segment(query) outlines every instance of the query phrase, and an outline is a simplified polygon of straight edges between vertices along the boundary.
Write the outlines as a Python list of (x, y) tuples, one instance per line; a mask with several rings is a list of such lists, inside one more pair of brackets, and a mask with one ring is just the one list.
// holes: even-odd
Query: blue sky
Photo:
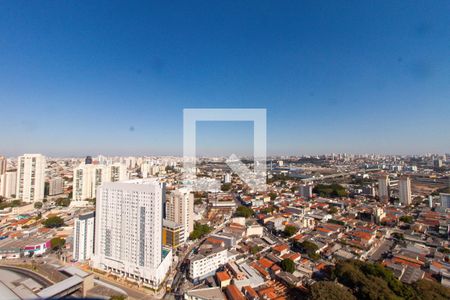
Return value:
[[(267, 108), (268, 154), (306, 154), (340, 152), (367, 153), (401, 153), (450, 152), (450, 1), (342, 1), (162, 1), (158, 2), (90, 1), (0, 1), (0, 119), (0, 154), (15, 155), (26, 152), (39, 152), (49, 155), (61, 156), (106, 154), (111, 155), (182, 154), (182, 108)], [(199, 126), (198, 147), (204, 155), (234, 152), (240, 154), (251, 153), (252, 125), (224, 123)]]

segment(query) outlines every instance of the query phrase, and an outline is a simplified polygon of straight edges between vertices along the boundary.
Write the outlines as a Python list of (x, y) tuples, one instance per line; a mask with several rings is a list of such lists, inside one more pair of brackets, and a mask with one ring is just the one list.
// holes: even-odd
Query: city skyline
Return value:
[[(93, 152), (111, 155), (180, 155), (182, 151), (182, 114), (184, 108), (267, 108), (268, 154), (291, 155), (339, 152), (366, 153), (444, 153), (450, 150), (448, 115), (450, 110), (448, 78), (450, 63), (447, 58), (449, 46), (449, 2), (437, 2), (412, 5), (379, 1), (376, 7), (355, 1), (340, 3), (288, 2), (275, 6), (268, 3), (217, 3), (213, 5), (184, 3), (158, 4), (130, 3), (125, 10), (121, 3), (70, 3), (44, 2), (35, 3), (5, 2), (0, 4), (0, 103), (5, 113), (0, 120), (4, 140), (0, 152), (11, 157), (25, 153), (44, 153), (49, 156), (83, 156)], [(200, 134), (205, 154), (212, 155), (219, 150), (229, 153), (249, 152), (249, 124), (207, 124)]]

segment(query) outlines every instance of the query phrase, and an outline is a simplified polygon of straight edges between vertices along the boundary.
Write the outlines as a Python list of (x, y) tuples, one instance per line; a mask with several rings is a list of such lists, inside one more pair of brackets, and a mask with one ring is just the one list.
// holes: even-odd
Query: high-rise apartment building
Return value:
[(13, 198), (16, 194), (17, 174), (18, 173), (14, 170), (15, 171), (8, 171), (1, 175), (0, 176), (0, 196), (7, 198)]
[(106, 177), (106, 173), (105, 166), (101, 165), (86, 164), (82, 164), (74, 169), (73, 184), (73, 200), (76, 201), (83, 201), (83, 200), (95, 198), (96, 189), (104, 182)]
[(6, 157), (2, 156), (0, 156), (0, 176), (6, 173), (7, 167), (7, 161)]
[(96, 217), (94, 267), (112, 272), (140, 282), (152, 288), (158, 287), (162, 282), (170, 268), (172, 257), (172, 251), (162, 247), (163, 205), (165, 194), (164, 184), (154, 180), (145, 180), (141, 179), (111, 183), (105, 183), (97, 190)]
[(194, 228), (194, 197), (190, 190), (185, 188), (181, 188), (171, 192), (168, 197), (166, 201), (166, 219), (175, 223), (180, 224), (184, 227), (184, 242), (185, 242)]
[(73, 184), (73, 200), (78, 201), (95, 198), (97, 189), (103, 182), (113, 182), (127, 180), (126, 166), (122, 164), (116, 163), (108, 166), (95, 164), (81, 164), (76, 168), (74, 169)]
[(19, 199), (25, 202), (34, 202), (44, 200), (46, 158), (40, 154), (25, 154), (18, 158), (17, 171), (16, 196)]
[(300, 197), (304, 198), (305, 199), (310, 199), (312, 196), (313, 192), (313, 188), (311, 184), (301, 184), (299, 187), (299, 191)]
[(127, 169), (125, 165), (120, 163), (113, 163), (115, 164), (107, 165), (106, 168), (106, 173), (107, 179), (106, 177), (106, 182), (112, 182), (123, 181), (127, 179)]
[(383, 201), (387, 202), (388, 201), (390, 197), (389, 192), (389, 179), (388, 175), (384, 174), (378, 178), (378, 195), (380, 200)]
[(441, 203), (441, 207), (444, 209), (450, 209), (450, 194), (448, 193), (441, 193), (440, 196)]
[(78, 261), (82, 261), (86, 260), (91, 259), (94, 253), (94, 249), (95, 217), (95, 212), (90, 212), (79, 215), (79, 217), (75, 219), (74, 226), (73, 254), (73, 259)]
[(57, 177), (59, 178), (54, 178), (49, 180), (49, 192), (48, 190), (49, 196), (53, 196), (62, 194), (64, 191), (64, 182), (63, 178)]
[(409, 176), (402, 176), (399, 181), (399, 195), (400, 203), (405, 206), (411, 205), (412, 201), (411, 186), (411, 181)]

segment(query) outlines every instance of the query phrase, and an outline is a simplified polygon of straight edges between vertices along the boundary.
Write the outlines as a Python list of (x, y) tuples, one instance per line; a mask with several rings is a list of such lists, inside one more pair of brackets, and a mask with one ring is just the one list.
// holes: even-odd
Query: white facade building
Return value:
[(94, 251), (94, 242), (95, 216), (95, 212), (90, 212), (81, 215), (75, 220), (74, 225), (74, 230), (73, 253), (73, 259), (80, 261), (84, 261), (92, 258)]
[(184, 242), (185, 242), (194, 228), (194, 197), (190, 190), (185, 188), (181, 188), (171, 192), (168, 197), (166, 203), (166, 219), (181, 225), (184, 227)]
[(96, 213), (96, 239), (94, 259), (94, 267), (99, 269), (108, 270), (156, 289), (163, 281), (170, 268), (172, 260), (172, 252), (162, 247), (163, 200), (165, 196), (165, 189), (164, 184), (154, 180), (144, 180), (140, 179), (113, 183), (105, 183), (97, 190)]
[(106, 169), (104, 165), (85, 164), (83, 163), (74, 169), (73, 184), (73, 201), (81, 201), (94, 198), (96, 194), (96, 189), (105, 181), (106, 177)]
[(0, 176), (0, 196), (7, 198), (12, 198), (16, 193), (17, 176), (17, 172), (15, 171), (7, 171), (7, 172), (1, 175)]
[(116, 163), (109, 166), (93, 164), (87, 164), (81, 163), (78, 167), (74, 169), (73, 184), (73, 200), (78, 201), (95, 198), (97, 189), (103, 182), (113, 182), (126, 180), (127, 178), (126, 166), (124, 164)]
[(189, 272), (189, 277), (193, 280), (200, 280), (212, 275), (214, 275), (218, 268), (222, 266), (227, 263), (230, 259), (230, 255), (227, 249), (219, 248), (206, 255), (198, 254), (190, 259)]
[(25, 154), (18, 158), (17, 171), (16, 194), (16, 198), (17, 198), (25, 202), (34, 202), (44, 200), (46, 158), (40, 154)]
[(399, 181), (399, 195), (400, 203), (405, 206), (411, 205), (412, 201), (411, 186), (411, 181), (409, 177), (407, 176), (402, 176)]

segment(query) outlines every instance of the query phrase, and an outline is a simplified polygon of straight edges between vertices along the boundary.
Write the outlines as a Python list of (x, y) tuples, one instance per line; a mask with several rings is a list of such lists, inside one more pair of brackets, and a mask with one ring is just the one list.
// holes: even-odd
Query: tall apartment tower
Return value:
[(388, 175), (384, 174), (378, 178), (378, 195), (380, 200), (386, 202), (388, 201), (390, 197), (389, 192), (389, 179)]
[(101, 165), (86, 164), (82, 164), (74, 169), (73, 184), (73, 201), (81, 201), (94, 198), (96, 194), (96, 189), (104, 182), (106, 177), (106, 173), (105, 166)]
[(450, 209), (450, 194), (448, 193), (440, 193), (441, 207), (444, 209)]
[(400, 203), (405, 206), (411, 205), (412, 201), (411, 188), (411, 181), (409, 176), (402, 176), (399, 181), (399, 195)]
[(79, 261), (83, 261), (88, 260), (92, 258), (94, 253), (94, 248), (95, 216), (95, 212), (91, 212), (82, 214), (77, 218), (75, 219), (74, 226), (73, 254), (73, 259)]
[(63, 178), (59, 177), (48, 180), (50, 181), (49, 182), (49, 193), (48, 191), (49, 196), (53, 196), (61, 194), (64, 192), (64, 182)]
[(25, 202), (34, 202), (44, 200), (46, 158), (40, 154), (25, 154), (22, 156), (18, 157), (17, 173), (16, 194), (16, 198), (17, 198)]
[(313, 193), (313, 188), (311, 184), (301, 184), (299, 187), (299, 191), (300, 197), (301, 197), (307, 200), (311, 198)]
[(166, 201), (166, 219), (170, 221), (174, 222), (183, 226), (184, 230), (184, 242), (185, 242), (194, 228), (194, 197), (190, 190), (185, 188), (181, 188), (171, 192), (168, 197)]
[(93, 164), (84, 164), (86, 163), (80, 165), (74, 169), (73, 184), (73, 201), (82, 201), (87, 199), (91, 199), (95, 197), (97, 188), (104, 182), (113, 182), (127, 180), (126, 165), (118, 163), (106, 166)]
[(17, 176), (17, 172), (15, 170), (13, 171), (10, 170), (1, 175), (0, 176), (0, 196), (7, 198), (13, 198), (13, 197), (16, 193)]
[(106, 177), (106, 182), (114, 182), (127, 180), (127, 170), (126, 165), (119, 163), (115, 163), (110, 165), (106, 166), (106, 172), (107, 179)]
[(97, 191), (95, 236), (94, 267), (112, 272), (119, 275), (128, 277), (152, 288), (157, 288), (162, 282), (170, 268), (172, 257), (172, 251), (162, 247), (163, 203), (165, 192), (164, 184), (154, 180), (146, 180), (141, 179), (103, 184)]
[(6, 173), (7, 165), (7, 161), (6, 157), (2, 156), (0, 156), (0, 176)]

